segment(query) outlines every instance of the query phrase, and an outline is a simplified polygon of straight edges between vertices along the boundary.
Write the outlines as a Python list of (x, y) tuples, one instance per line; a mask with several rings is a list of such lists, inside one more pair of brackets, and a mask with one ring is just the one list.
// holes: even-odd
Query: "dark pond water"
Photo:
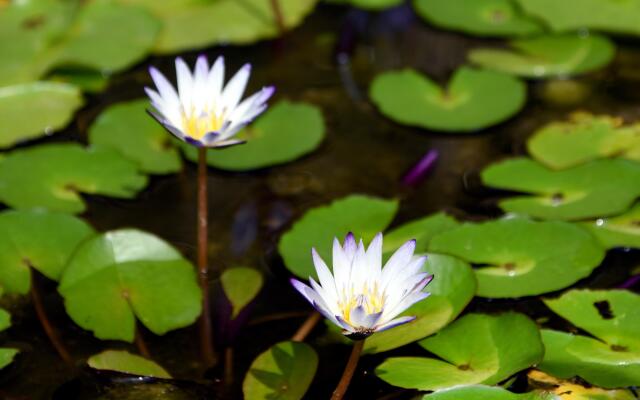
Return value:
[[(102, 349), (121, 348), (136, 352), (135, 346), (116, 342), (100, 342), (76, 326), (66, 315), (53, 283), (40, 276), (38, 282), (50, 316), (80, 367), (74, 370), (64, 366), (45, 336), (28, 299), (9, 299), (6, 306), (13, 314), (14, 326), (3, 334), (3, 343), (23, 349), (14, 364), (0, 373), (0, 399), (156, 399), (241, 398), (241, 382), (253, 358), (274, 343), (291, 337), (311, 309), (289, 285), (288, 274), (276, 250), (277, 239), (289, 224), (309, 208), (352, 193), (362, 193), (403, 200), (395, 224), (443, 209), (460, 218), (476, 220), (499, 215), (495, 202), (501, 194), (480, 186), (476, 172), (492, 161), (524, 151), (523, 141), (535, 128), (577, 109), (612, 114), (636, 121), (640, 115), (640, 49), (624, 38), (616, 38), (620, 51), (609, 69), (574, 80), (531, 83), (528, 105), (518, 116), (499, 126), (469, 135), (445, 135), (396, 125), (378, 114), (367, 100), (367, 85), (379, 71), (411, 66), (445, 82), (452, 71), (464, 62), (467, 51), (488, 41), (426, 27), (405, 7), (376, 15), (323, 5), (300, 27), (281, 40), (240, 48), (213, 48), (203, 51), (212, 58), (223, 51), (233, 70), (246, 61), (254, 62), (253, 89), (267, 82), (278, 86), (277, 98), (308, 101), (323, 108), (328, 134), (319, 151), (298, 161), (275, 168), (248, 173), (210, 172), (210, 259), (213, 270), (212, 287), (217, 285), (217, 273), (227, 267), (243, 265), (260, 268), (268, 281), (250, 315), (250, 325), (234, 337), (232, 383), (224, 385), (222, 365), (206, 372), (200, 363), (196, 326), (156, 337), (143, 329), (142, 333), (153, 357), (182, 381), (170, 384), (104, 374), (96, 375), (82, 368), (83, 360)], [(133, 202), (89, 197), (86, 217), (99, 231), (132, 226), (155, 233), (172, 243), (190, 258), (195, 259), (195, 166), (186, 164), (183, 173), (153, 178), (148, 188)], [(142, 86), (150, 84), (146, 67), (152, 63), (172, 75), (173, 57), (152, 58), (128, 73), (116, 76), (106, 92), (92, 97), (69, 129), (51, 140), (85, 140), (88, 125), (108, 104), (143, 96)], [(319, 371), (308, 393), (308, 399), (328, 399), (348, 356), (348, 348), (322, 342), (323, 326), (318, 326), (306, 341), (321, 345)], [(381, 357), (365, 357), (351, 387), (351, 399), (411, 398), (415, 393), (386, 385), (372, 374)], [(638, 252), (617, 250), (610, 253), (602, 266), (578, 286), (605, 288), (619, 286), (640, 261)], [(489, 311), (517, 309), (550, 326), (561, 326), (562, 322), (550, 316), (537, 298), (514, 301), (474, 300), (467, 310)], [(422, 183), (409, 188), (401, 183), (403, 175), (430, 149), (439, 151), (438, 163)], [(394, 354), (425, 353), (424, 349), (409, 346)], [(184, 54), (189, 63), (200, 53)]]

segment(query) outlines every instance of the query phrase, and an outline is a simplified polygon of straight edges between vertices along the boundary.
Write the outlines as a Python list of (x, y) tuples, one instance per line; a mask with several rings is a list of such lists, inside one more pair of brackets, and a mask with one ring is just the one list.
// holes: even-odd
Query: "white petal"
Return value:
[(375, 331), (377, 332), (381, 332), (392, 328), (412, 321), (417, 317), (413, 316), (404, 316), (385, 323), (377, 327)]
[(149, 71), (153, 81), (158, 91), (164, 102), (167, 107), (179, 107), (180, 102), (177, 94), (173, 86), (169, 82), (163, 74), (154, 67), (150, 67)]
[(335, 317), (338, 323), (338, 326), (342, 327), (345, 330), (352, 333), (356, 331), (356, 329), (351, 325), (344, 320), (341, 316), (337, 315)]
[[(224, 81), (225, 69), (224, 58), (221, 56), (219, 56), (214, 63), (209, 73), (207, 81), (207, 90), (209, 98), (214, 100), (219, 101), (222, 91)], [(209, 108), (212, 108), (215, 104), (209, 102)], [(222, 104), (217, 104), (220, 106)]]
[(178, 57), (175, 61), (177, 80), (179, 98), (184, 110), (188, 113), (190, 112), (193, 106), (193, 77), (187, 65), (182, 58)]
[(231, 112), (238, 104), (245, 90), (251, 71), (251, 64), (245, 64), (230, 80), (222, 92), (222, 112)]
[(367, 282), (368, 280), (368, 270), (366, 253), (363, 242), (360, 241), (352, 261), (351, 272), (349, 279), (352, 287), (353, 287), (357, 290), (362, 290)]
[(345, 255), (349, 261), (349, 263), (352, 263), (355, 253), (357, 249), (357, 245), (354, 234), (350, 232), (346, 235), (344, 242), (344, 247), (343, 245)]
[(193, 82), (194, 102), (195, 106), (201, 110), (207, 110), (207, 99), (210, 95), (207, 90), (207, 84), (209, 68), (207, 58), (202, 55), (198, 57), (195, 67)]
[(351, 267), (350, 262), (347, 258), (337, 238), (334, 238), (333, 247), (333, 254), (332, 258), (333, 266), (333, 274), (337, 291), (339, 296), (342, 296), (344, 291), (347, 290), (348, 281)]
[(415, 248), (415, 240), (410, 240), (400, 247), (391, 257), (385, 265), (382, 271), (381, 284), (384, 288), (394, 279), (396, 274), (404, 268), (411, 261)]
[(371, 286), (372, 282), (377, 282), (381, 279), (382, 263), (382, 252), (383, 238), (382, 233), (378, 233), (374, 238), (367, 249), (366, 254), (368, 270), (368, 278)]
[(312, 257), (316, 271), (322, 287), (326, 290), (328, 298), (327, 301), (337, 303), (337, 290), (335, 284), (334, 278), (326, 264), (314, 248), (312, 248)]
[(389, 309), (389, 311), (384, 313), (383, 317), (380, 319), (386, 321), (393, 318), (407, 310), (410, 307), (416, 303), (423, 300), (431, 294), (427, 292), (413, 292), (407, 296), (399, 303), (392, 309)]

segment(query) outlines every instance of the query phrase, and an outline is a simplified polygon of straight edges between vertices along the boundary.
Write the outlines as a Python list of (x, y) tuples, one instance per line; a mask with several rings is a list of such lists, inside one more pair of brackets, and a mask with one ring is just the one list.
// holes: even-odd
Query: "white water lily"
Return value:
[(312, 256), (320, 284), (310, 277), (311, 288), (298, 280), (292, 279), (292, 284), (321, 314), (343, 329), (343, 334), (354, 339), (361, 339), (370, 335), (415, 320), (414, 316), (396, 317), (412, 305), (426, 298), (430, 294), (422, 291), (434, 276), (421, 271), (427, 257), (414, 257), (415, 240), (408, 241), (396, 251), (382, 269), (382, 249), (383, 237), (381, 233), (377, 234), (366, 251), (361, 239), (358, 245), (350, 232), (346, 237), (342, 247), (336, 238), (333, 244), (333, 275), (316, 250), (312, 248)]
[(244, 142), (233, 138), (239, 131), (268, 108), (266, 102), (274, 92), (274, 87), (266, 87), (240, 103), (250, 75), (251, 68), (250, 64), (246, 64), (224, 85), (225, 66), (223, 57), (218, 57), (210, 69), (206, 56), (199, 56), (192, 74), (186, 63), (180, 58), (176, 58), (177, 91), (161, 72), (152, 66), (149, 70), (157, 90), (145, 88), (154, 110), (149, 110), (150, 114), (170, 132), (182, 140), (199, 147), (223, 147)]

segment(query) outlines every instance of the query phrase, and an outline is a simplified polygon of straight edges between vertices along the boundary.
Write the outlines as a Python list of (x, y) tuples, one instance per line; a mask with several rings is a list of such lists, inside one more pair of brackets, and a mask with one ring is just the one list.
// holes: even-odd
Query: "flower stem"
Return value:
[(344, 396), (347, 390), (353, 376), (358, 363), (358, 361), (364, 345), (364, 339), (355, 341), (349, 358), (342, 376), (337, 386), (332, 395), (331, 400), (341, 400)]
[(284, 19), (281, 7), (280, 8), (279, 0), (270, 0), (271, 6), (275, 19), (276, 23), (281, 34), (285, 32), (286, 28), (285, 26)]
[(321, 319), (321, 315), (318, 311), (313, 311), (308, 317), (299, 328), (293, 336), (291, 340), (294, 341), (301, 342), (305, 340), (305, 339)]
[(208, 208), (207, 185), (207, 152), (205, 147), (200, 147), (198, 155), (198, 231), (197, 237), (198, 251), (197, 257), (199, 284), (203, 294), (202, 313), (200, 320), (201, 349), (203, 360), (207, 366), (213, 365), (215, 361), (215, 356), (213, 346), (213, 336), (211, 322), (209, 295), (208, 266)]

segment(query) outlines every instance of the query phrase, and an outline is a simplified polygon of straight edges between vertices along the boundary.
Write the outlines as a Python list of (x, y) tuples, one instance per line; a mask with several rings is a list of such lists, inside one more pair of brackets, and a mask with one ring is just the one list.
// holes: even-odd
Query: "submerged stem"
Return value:
[(199, 284), (203, 294), (202, 313), (200, 320), (201, 349), (203, 360), (208, 367), (215, 363), (215, 358), (213, 346), (213, 335), (212, 331), (209, 298), (208, 265), (207, 255), (208, 235), (208, 209), (207, 186), (207, 167), (206, 148), (202, 147), (198, 149), (198, 213), (197, 218), (198, 232), (197, 236), (198, 252), (197, 256)]
[(358, 361), (364, 345), (364, 339), (355, 341), (349, 358), (342, 376), (337, 386), (332, 395), (331, 400), (341, 400), (344, 396), (348, 388), (358, 363)]
[(281, 7), (280, 8), (279, 0), (270, 0), (276, 23), (281, 34), (285, 32), (286, 28), (285, 26), (284, 19)]
[(301, 342), (305, 340), (305, 339), (321, 319), (321, 315), (318, 311), (314, 311), (308, 317), (299, 328), (293, 336), (291, 340)]
[(141, 355), (146, 358), (151, 359), (151, 355), (147, 345), (142, 334), (141, 330), (136, 326), (135, 334), (134, 338), (135, 344), (140, 354)]

